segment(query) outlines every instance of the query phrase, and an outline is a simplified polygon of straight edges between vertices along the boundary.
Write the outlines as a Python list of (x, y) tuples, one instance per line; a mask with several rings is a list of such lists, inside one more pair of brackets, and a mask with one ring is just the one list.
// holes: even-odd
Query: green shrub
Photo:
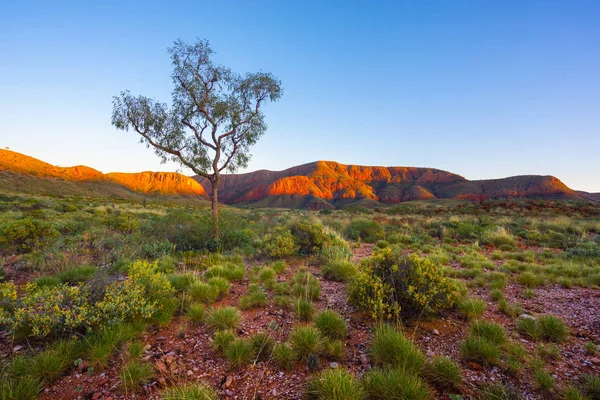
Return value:
[(369, 400), (386, 400), (390, 399), (409, 400), (427, 400), (433, 397), (426, 384), (418, 377), (405, 371), (397, 369), (386, 369), (384, 370), (374, 370), (364, 375), (363, 380), (363, 384)]
[(315, 321), (315, 325), (320, 331), (323, 336), (332, 339), (341, 339), (345, 338), (348, 334), (348, 330), (347, 325), (344, 318), (333, 310), (325, 310), (316, 315)]
[(365, 395), (361, 386), (357, 379), (350, 373), (342, 369), (331, 369), (320, 373), (309, 381), (306, 394), (309, 399), (322, 400), (361, 400), (365, 399)]
[(412, 343), (409, 339), (405, 338), (402, 332), (389, 325), (380, 325), (375, 331), (374, 337), (371, 344), (370, 353), (375, 364), (387, 367), (398, 368), (409, 373), (419, 373), (425, 362), (425, 358), (417, 346)]
[(310, 326), (300, 326), (293, 329), (290, 333), (288, 338), (291, 348), (298, 359), (306, 360), (310, 354), (318, 354), (322, 349), (322, 336), (317, 328)]
[(322, 225), (309, 222), (305, 220), (301, 220), (291, 224), (290, 231), (294, 239), (295, 243), (299, 246), (298, 253), (307, 255), (317, 253), (321, 250), (327, 238), (324, 229)]
[(352, 252), (347, 242), (340, 237), (335, 233), (330, 233), (319, 254), (319, 260), (322, 264), (326, 264), (330, 262), (341, 261), (348, 261), (352, 256)]
[(273, 258), (285, 258), (293, 256), (298, 253), (299, 247), (292, 233), (288, 230), (279, 229), (274, 233), (265, 236), (263, 243), (263, 251), (269, 256)]
[(374, 243), (383, 238), (385, 233), (378, 223), (374, 221), (370, 220), (362, 219), (358, 219), (360, 220), (355, 220), (350, 223), (346, 230), (346, 235), (349, 239), (356, 240), (360, 239), (368, 243)]
[(206, 316), (206, 308), (204, 304), (198, 303), (194, 303), (189, 306), (187, 313), (187, 317), (193, 324), (197, 325), (203, 322)]
[(42, 246), (59, 236), (59, 232), (48, 222), (30, 217), (27, 217), (22, 219), (13, 221), (6, 223), (0, 227), (0, 249), (8, 252), (23, 253), (31, 252), (37, 246)]
[(278, 343), (274, 345), (272, 356), (273, 360), (278, 367), (282, 369), (287, 370), (292, 369), (293, 365), (297, 358), (295, 353), (290, 346), (284, 343)]
[(481, 320), (479, 320), (472, 323), (470, 327), (471, 335), (484, 338), (493, 344), (500, 345), (506, 342), (506, 335), (503, 326), (499, 324)]
[(500, 347), (496, 344), (483, 337), (475, 336), (468, 336), (463, 342), (461, 348), (461, 356), (464, 361), (469, 362), (474, 362), (483, 366), (491, 365), (498, 361), (500, 354)]
[(241, 318), (240, 314), (237, 308), (228, 306), (225, 307), (213, 308), (208, 314), (205, 321), (207, 324), (215, 330), (220, 330), (235, 329), (240, 322)]
[(460, 314), (467, 319), (471, 319), (481, 317), (485, 311), (486, 305), (484, 301), (478, 298), (472, 297), (467, 297), (459, 300), (457, 304), (457, 309)]
[(329, 280), (340, 281), (346, 282), (353, 278), (358, 273), (358, 269), (355, 264), (347, 260), (339, 260), (335, 261), (331, 261), (325, 264), (321, 268), (321, 272), (324, 277)]
[(197, 383), (192, 383), (168, 389), (162, 392), (161, 397), (162, 400), (218, 400), (218, 396), (214, 389), (206, 385)]
[(359, 308), (368, 310), (377, 317), (394, 318), (399, 311), (406, 316), (415, 316), (424, 311), (429, 312), (439, 312), (451, 308), (458, 299), (459, 293), (458, 287), (455, 282), (445, 277), (442, 269), (427, 259), (422, 259), (415, 255), (403, 256), (401, 252), (387, 248), (382, 250), (370, 259), (362, 262), (360, 272), (349, 287), (349, 301)]
[(254, 359), (255, 355), (253, 345), (249, 342), (242, 339), (236, 339), (227, 346), (225, 351), (225, 355), (232, 368), (236, 368), (245, 365), (249, 363)]
[(440, 390), (458, 390), (463, 381), (462, 373), (460, 367), (454, 362), (447, 357), (443, 356), (436, 356), (424, 366), (424, 375), (428, 382)]
[(122, 368), (120, 376), (122, 384), (126, 392), (135, 391), (140, 386), (151, 379), (154, 375), (154, 370), (151, 364), (147, 362), (137, 360), (133, 360), (127, 362)]

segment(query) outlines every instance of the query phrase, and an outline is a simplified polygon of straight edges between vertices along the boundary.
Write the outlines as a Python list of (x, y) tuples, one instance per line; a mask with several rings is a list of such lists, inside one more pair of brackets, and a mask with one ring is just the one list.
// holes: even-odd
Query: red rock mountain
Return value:
[(169, 172), (113, 173), (104, 174), (94, 169), (85, 166), (65, 167), (57, 167), (34, 158), (15, 152), (7, 150), (0, 150), (0, 188), (17, 190), (27, 192), (42, 193), (107, 196), (125, 198), (135, 197), (136, 194), (159, 196), (208, 198), (204, 189), (198, 182), (191, 178), (181, 174)]
[[(413, 200), (442, 199), (459, 199), (480, 200), (492, 198), (517, 197), (540, 198), (580, 198), (579, 194), (569, 188), (558, 179), (551, 176), (518, 176), (501, 179), (470, 181), (461, 176), (437, 169), (408, 167), (375, 167), (352, 165), (346, 165), (328, 161), (318, 161), (279, 171), (268, 171), (264, 170), (242, 174), (224, 175), (219, 188), (219, 200), (228, 204), (253, 204), (257, 206), (269, 206), (319, 209), (354, 203), (369, 205), (393, 204)], [(210, 183), (205, 179), (196, 175), (195, 179), (204, 186), (206, 191), (210, 192)]]

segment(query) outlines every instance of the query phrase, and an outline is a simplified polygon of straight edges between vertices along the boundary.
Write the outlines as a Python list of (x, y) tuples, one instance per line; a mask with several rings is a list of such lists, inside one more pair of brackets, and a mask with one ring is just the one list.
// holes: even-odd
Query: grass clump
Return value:
[(194, 383), (168, 389), (162, 392), (161, 397), (162, 400), (218, 400), (218, 396), (214, 389), (204, 384)]
[(318, 299), (320, 295), (321, 288), (318, 279), (313, 276), (309, 271), (300, 271), (293, 277), (291, 281), (292, 285), (292, 293), (297, 297), (303, 299), (312, 301)]
[(432, 395), (426, 384), (417, 376), (398, 369), (385, 369), (383, 370), (374, 370), (366, 374), (363, 378), (363, 386), (367, 394), (369, 400), (386, 400), (391, 399), (412, 400), (431, 399)]
[(231, 285), (227, 279), (223, 277), (219, 277), (215, 276), (215, 277), (210, 278), (207, 283), (212, 286), (217, 290), (217, 296), (218, 298), (228, 294), (230, 290), (231, 286)]
[(267, 360), (271, 356), (275, 342), (273, 338), (269, 335), (265, 333), (258, 333), (250, 338), (250, 342), (252, 346), (257, 358), (263, 360)]
[(398, 330), (389, 325), (381, 325), (375, 330), (375, 334), (371, 346), (370, 353), (372, 358), (376, 364), (386, 367), (398, 368), (411, 373), (419, 373), (425, 362), (425, 357), (417, 347)]
[(311, 301), (301, 298), (295, 301), (295, 310), (298, 317), (300, 321), (307, 322), (312, 320), (314, 315), (315, 311), (314, 307)]
[(206, 322), (209, 326), (215, 330), (220, 330), (235, 329), (241, 321), (241, 317), (240, 313), (238, 309), (234, 307), (227, 306), (225, 307), (213, 308), (206, 317)]
[(298, 359), (306, 360), (312, 354), (318, 354), (322, 349), (323, 344), (322, 341), (322, 337), (319, 330), (312, 326), (300, 326), (295, 328), (290, 332), (288, 340), (293, 351)]
[(536, 323), (538, 332), (541, 339), (553, 342), (563, 342), (567, 338), (568, 334), (568, 329), (564, 321), (558, 317), (548, 314), (547, 315), (543, 315), (537, 318)]
[(600, 399), (600, 375), (584, 374), (581, 380), (581, 390), (585, 396), (589, 397), (592, 400), (596, 400)]
[(73, 267), (66, 270), (56, 275), (60, 282), (70, 284), (72, 285), (85, 282), (94, 276), (99, 271), (96, 267), (88, 265), (82, 265), (84, 266)]
[(322, 372), (313, 378), (308, 384), (306, 394), (308, 399), (319, 400), (362, 400), (366, 398), (365, 394), (358, 380), (350, 373), (343, 369), (333, 369)]
[(328, 262), (321, 267), (321, 272), (325, 279), (336, 281), (341, 281), (346, 282), (353, 278), (358, 273), (358, 269), (356, 265), (350, 261), (346, 260), (336, 260)]
[(215, 301), (219, 293), (218, 289), (214, 286), (202, 281), (196, 280), (189, 285), (188, 292), (193, 301), (205, 303), (211, 303)]
[(486, 307), (486, 303), (482, 300), (478, 298), (472, 297), (465, 297), (467, 298), (460, 299), (457, 304), (457, 310), (459, 314), (468, 319), (472, 319), (481, 317), (485, 311)]
[(249, 363), (254, 359), (255, 355), (254, 347), (251, 342), (241, 339), (235, 339), (228, 345), (225, 351), (225, 356), (230, 365), (233, 369)]
[(473, 362), (485, 366), (497, 363), (501, 352), (500, 346), (483, 337), (477, 336), (468, 336), (463, 342), (461, 346), (461, 358), (467, 362)]
[(268, 297), (264, 289), (257, 285), (256, 284), (249, 285), (249, 290), (248, 294), (240, 297), (239, 302), (239, 307), (244, 310), (255, 308), (265, 307), (268, 301)]
[(236, 338), (234, 333), (230, 330), (220, 330), (215, 333), (213, 340), (213, 346), (215, 350), (225, 355), (225, 352), (229, 346)]
[(505, 385), (501, 383), (496, 383), (492, 384), (484, 384), (479, 387), (478, 400), (521, 400), (522, 398), (520, 392), (514, 387), (509, 385)]
[(496, 323), (480, 320), (471, 323), (470, 330), (472, 336), (482, 337), (486, 339), (493, 344), (500, 345), (506, 342), (506, 336), (505, 331), (502, 325)]
[(447, 357), (443, 356), (435, 356), (430, 362), (426, 363), (423, 373), (426, 380), (432, 385), (441, 390), (458, 390), (463, 380), (461, 369), (456, 363)]
[(293, 350), (288, 344), (284, 343), (278, 343), (273, 346), (272, 358), (276, 365), (281, 369), (288, 370), (292, 368), (294, 363), (296, 360), (296, 354)]
[(28, 376), (23, 376), (23, 377), (3, 379), (0, 383), (0, 399), (5, 400), (33, 400), (37, 398), (39, 393), (42, 391), (42, 386), (39, 380)]
[(348, 333), (347, 325), (343, 317), (334, 311), (332, 310), (326, 310), (321, 312), (317, 315), (315, 319), (315, 323), (316, 327), (320, 330), (323, 336), (332, 339), (342, 339), (346, 337)]
[(147, 362), (137, 360), (133, 360), (126, 363), (123, 367), (120, 375), (122, 384), (126, 392), (134, 392), (144, 383), (150, 380), (154, 375), (154, 370), (151, 364)]
[(326, 357), (330, 360), (341, 360), (344, 356), (344, 347), (342, 341), (338, 340), (325, 340), (323, 344), (323, 352)]
[(553, 343), (548, 344), (539, 344), (537, 347), (537, 351), (540, 358), (545, 361), (553, 361), (561, 359), (561, 351), (559, 347)]
[(187, 316), (191, 323), (197, 325), (201, 324), (204, 320), (206, 316), (206, 308), (204, 304), (200, 303), (192, 303), (188, 308), (187, 312)]

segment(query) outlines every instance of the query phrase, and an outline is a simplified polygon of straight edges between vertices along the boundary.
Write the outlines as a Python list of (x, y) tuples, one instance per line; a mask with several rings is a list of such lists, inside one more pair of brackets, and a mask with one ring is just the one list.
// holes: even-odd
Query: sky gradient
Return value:
[(91, 6), (82, 2), (5, 2), (0, 9), (0, 145), (59, 166), (86, 165), (105, 172), (175, 171), (175, 164), (162, 165), (152, 151), (139, 144), (136, 133), (119, 131), (111, 126), (112, 97), (125, 89), (170, 103), (171, 63), (166, 49), (178, 38), (192, 43), (197, 38), (207, 38), (216, 52), (214, 60), (240, 73), (262, 71), (274, 73), (283, 83), (284, 95), (280, 101), (264, 108), (269, 130), (254, 148), (249, 171), (260, 169), (278, 170), (317, 160), (331, 160), (349, 164), (430, 167), (447, 170), (473, 180), (529, 174), (555, 175), (572, 188), (600, 193), (600, 1), (430, 1), (357, 2), (349, 1), (244, 1), (136, 2), (104, 1)]

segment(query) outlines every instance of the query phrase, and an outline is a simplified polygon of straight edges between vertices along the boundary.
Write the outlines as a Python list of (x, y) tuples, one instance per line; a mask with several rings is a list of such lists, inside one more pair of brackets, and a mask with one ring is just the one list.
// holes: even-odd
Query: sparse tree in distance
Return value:
[(218, 215), (218, 188), (223, 171), (233, 172), (248, 165), (250, 158), (250, 149), (265, 132), (267, 128), (261, 108), (265, 102), (278, 100), (282, 94), (281, 82), (268, 72), (248, 73), (242, 76), (223, 66), (214, 64), (210, 57), (213, 53), (208, 41), (199, 39), (195, 44), (188, 44), (180, 40), (174, 41), (174, 46), (168, 49), (173, 65), (172, 79), (174, 84), (171, 106), (144, 96), (132, 96), (128, 90), (113, 98), (112, 124), (118, 129), (127, 130), (132, 129), (141, 136), (140, 142), (152, 147), (163, 162), (170, 160), (190, 169), (195, 173), (209, 180), (212, 187), (211, 195), (213, 219), (213, 232), (215, 239), (219, 240)]

